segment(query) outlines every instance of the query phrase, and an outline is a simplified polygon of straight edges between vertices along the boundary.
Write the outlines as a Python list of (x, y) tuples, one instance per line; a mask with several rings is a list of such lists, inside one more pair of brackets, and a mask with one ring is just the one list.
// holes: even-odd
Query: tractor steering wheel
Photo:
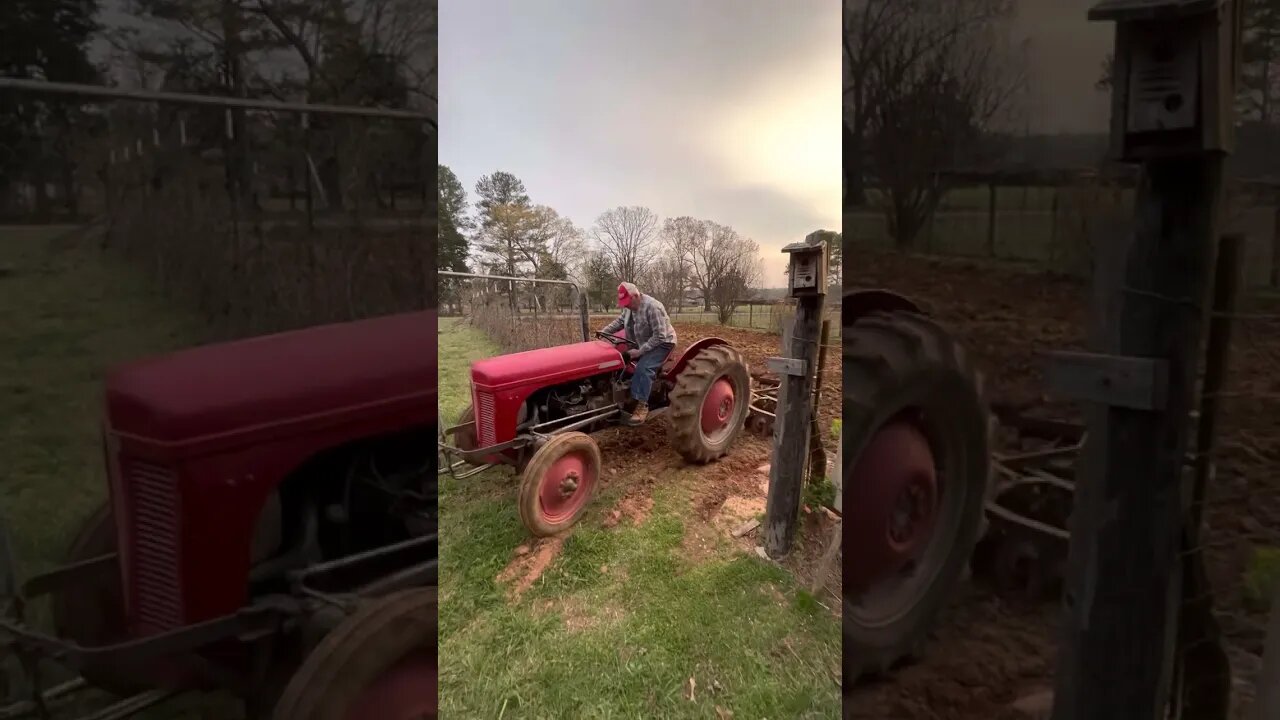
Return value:
[(615, 346), (619, 344), (627, 344), (638, 349), (640, 344), (628, 338), (620, 336), (608, 334), (603, 332), (598, 331), (594, 333), (596, 337), (604, 339), (614, 344)]

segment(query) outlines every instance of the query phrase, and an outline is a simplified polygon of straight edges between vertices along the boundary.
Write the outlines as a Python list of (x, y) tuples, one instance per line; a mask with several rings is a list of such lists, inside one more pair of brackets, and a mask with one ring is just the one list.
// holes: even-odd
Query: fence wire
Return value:
[[(439, 279), (440, 315), (442, 325), (449, 329), (464, 327), (478, 331), (503, 352), (519, 352), (583, 341), (581, 297), (576, 287), (556, 281), (490, 277), (460, 277), (441, 273)], [(605, 322), (588, 326), (592, 332)]]
[(47, 151), (46, 169), (58, 169), (57, 182), (32, 177), (10, 188), (0, 203), (7, 215), (39, 220), (88, 223), (103, 248), (120, 251), (146, 270), (168, 296), (195, 309), (219, 336), (242, 336), (431, 307), (435, 296), (435, 140), (421, 119), (405, 119), (410, 113), (361, 108), (359, 117), (341, 111), (220, 107), (218, 97), (200, 96), (208, 104), (67, 95), (37, 95), (44, 106), (63, 108), (57, 115), (80, 118)]
[(1192, 494), (1191, 517), (1203, 519), (1199, 528), (1191, 528), (1191, 546), (1183, 551), (1184, 568), (1194, 576), (1203, 571), (1203, 582), (1183, 582), (1181, 629), (1175, 659), (1175, 678), (1179, 684), (1176, 705), (1189, 717), (1254, 720), (1260, 708), (1254, 707), (1261, 689), (1280, 680), (1262, 676), (1268, 618), (1280, 575), (1280, 444), (1280, 386), (1273, 371), (1280, 361), (1280, 302), (1253, 295), (1239, 312), (1213, 314), (1232, 323), (1231, 362), (1222, 388), (1204, 395), (1206, 402), (1217, 404), (1219, 416), (1211, 450), (1203, 454), (1191, 453), (1187, 460), (1193, 473), (1204, 463), (1209, 469), (1202, 495)]
[[(937, 210), (927, 219), (910, 248), (938, 255), (1031, 263), (1059, 273), (1087, 279), (1098, 262), (1097, 243), (1113, 244), (1127, 233), (1132, 224), (1134, 191), (1132, 182), (1098, 178), (1068, 180), (1059, 185), (1019, 186), (997, 185), (993, 203), (991, 186), (958, 186), (945, 193)], [(1273, 238), (1280, 237), (1280, 190), (1273, 183), (1254, 180), (1228, 182), (1225, 230), (1244, 232), (1249, 238), (1246, 284), (1251, 287), (1280, 287), (1280, 256)], [(871, 203), (845, 215), (845, 235), (852, 243), (891, 248), (895, 244), (881, 197), (872, 192)]]
[[(1202, 408), (1186, 419), (1190, 432), (1185, 474), (1191, 528), (1180, 555), (1187, 575), (1204, 574), (1180, 587), (1181, 623), (1176, 649), (1164, 659), (1175, 667), (1175, 718), (1259, 720), (1261, 691), (1280, 685), (1280, 676), (1263, 674), (1265, 654), (1280, 653), (1280, 647), (1268, 647), (1266, 634), (1280, 587), (1280, 374), (1280, 295), (1257, 284), (1258, 243), (1272, 241), (1269, 232), (1262, 237), (1247, 235), (1243, 240), (1238, 305), (1207, 312), (1213, 323), (1230, 325), (1229, 359), (1220, 385), (1202, 392)], [(975, 569), (984, 583), (994, 579), (997, 593), (1016, 593), (1049, 603), (1059, 597), (1075, 490), (1089, 479), (1079, 475), (1080, 407), (1061, 404), (1043, 391), (1042, 374), (1025, 370), (1044, 361), (1035, 354), (1047, 349), (1087, 349), (1090, 324), (1107, 324), (1069, 306), (1065, 297), (1088, 306), (1087, 282), (1065, 277), (1043, 277), (1046, 293), (1019, 298), (1025, 269), (980, 263), (942, 263), (873, 252), (865, 254), (873, 271), (871, 285), (894, 286), (885, 278), (903, 277), (894, 289), (932, 302), (963, 344), (997, 372), (988, 374), (1002, 424), (996, 455), (996, 508), (988, 513), (992, 529), (975, 555)], [(1130, 301), (1177, 306), (1179, 311), (1206, 312), (1201, 302), (1128, 289)], [(1209, 411), (1217, 411), (1210, 445), (1202, 452), (1196, 438)], [(1010, 648), (1020, 647), (1017, 633), (1002, 626), (984, 637), (1008, 634)], [(1013, 346), (1023, 328), (1034, 351)], [(1047, 662), (1038, 682), (1052, 684), (1053, 664)], [(953, 288), (965, 288), (962, 300), (951, 300)], [(1199, 473), (1204, 492), (1193, 493)], [(1124, 676), (1107, 680), (1124, 684)]]

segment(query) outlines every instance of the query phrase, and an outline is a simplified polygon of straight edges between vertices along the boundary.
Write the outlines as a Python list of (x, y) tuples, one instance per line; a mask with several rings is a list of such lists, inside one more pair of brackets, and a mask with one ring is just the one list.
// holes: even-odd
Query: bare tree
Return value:
[(745, 299), (750, 289), (758, 283), (761, 273), (761, 267), (758, 244), (746, 238), (739, 238), (735, 243), (736, 247), (724, 256), (726, 261), (722, 271), (710, 287), (710, 298), (716, 307), (718, 320), (723, 326), (729, 323), (741, 301)]
[(685, 292), (693, 275), (692, 258), (694, 250), (705, 245), (709, 235), (708, 222), (687, 216), (667, 219), (664, 223), (662, 233), (666, 256), (673, 261), (666, 265), (666, 270), (672, 275), (671, 282), (679, 284), (680, 290), (676, 298), (677, 310), (682, 310)]
[(707, 221), (705, 235), (698, 238), (696, 243), (692, 243), (688, 251), (689, 264), (692, 274), (692, 280), (702, 294), (704, 312), (712, 309), (714, 292), (725, 276), (741, 265), (744, 255), (755, 259), (758, 254), (758, 247), (755, 242), (741, 237), (733, 228)]
[(938, 172), (956, 164), (962, 153), (980, 149), (995, 121), (1011, 108), (1024, 79), (1007, 41), (1014, 0), (857, 0), (845, 28), (846, 97), (852, 111), (846, 125), (846, 167), (855, 168), (846, 180), (854, 191), (860, 191), (862, 179), (869, 174), (877, 179), (891, 233), (900, 247), (912, 247), (924, 222), (936, 208), (944, 189)]
[(567, 218), (561, 216), (552, 208), (545, 206), (536, 206), (522, 210), (523, 235), (520, 241), (520, 252), (532, 269), (534, 276), (539, 278), (562, 279), (568, 277), (570, 265), (576, 262), (585, 249), (581, 231)]
[[(586, 249), (581, 230), (568, 218), (560, 216), (554, 209), (546, 206), (536, 206), (525, 211), (526, 232), (521, 251), (532, 267), (536, 278), (561, 280), (568, 279), (576, 274)], [(558, 302), (565, 302), (565, 289), (559, 286), (536, 285), (536, 294), (539, 302), (544, 309), (552, 298), (558, 298)]]
[(599, 248), (611, 262), (616, 276), (625, 279), (633, 279), (641, 277), (655, 254), (659, 243), (658, 216), (647, 208), (639, 206), (616, 207), (603, 213), (598, 217), (591, 233)]
[(685, 290), (686, 266), (684, 258), (666, 251), (650, 265), (642, 284), (642, 289), (647, 293), (657, 298), (668, 308), (675, 308), (679, 312), (683, 295)]
[(902, 23), (914, 3), (910, 0), (895, 3), (891, 0), (847, 0), (844, 4), (843, 35), (844, 100), (845, 109), (842, 133), (843, 143), (843, 165), (847, 206), (865, 205), (866, 197), (864, 186), (867, 169), (863, 150), (871, 111), (868, 89), (871, 70), (882, 48), (892, 40), (890, 29)]

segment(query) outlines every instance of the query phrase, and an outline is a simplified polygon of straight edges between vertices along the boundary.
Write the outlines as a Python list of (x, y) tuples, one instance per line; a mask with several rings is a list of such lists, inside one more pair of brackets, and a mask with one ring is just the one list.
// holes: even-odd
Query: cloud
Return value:
[(771, 273), (783, 265), (779, 247), (821, 227), (840, 228), (840, 5), (836, 2), (777, 2), (773, 0), (650, 0), (600, 0), (583, 3), (530, 3), (511, 0), (446, 0), (441, 7), (440, 155), (471, 192), (478, 177), (502, 168), (523, 179), (534, 202), (549, 205), (586, 228), (604, 210), (621, 205), (645, 205), (663, 217), (689, 215), (729, 225), (760, 243)]

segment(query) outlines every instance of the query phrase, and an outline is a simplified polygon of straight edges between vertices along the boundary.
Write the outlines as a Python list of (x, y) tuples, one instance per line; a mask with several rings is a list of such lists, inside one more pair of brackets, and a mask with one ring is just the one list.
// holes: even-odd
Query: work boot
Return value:
[(647, 403), (641, 402), (637, 402), (634, 410), (630, 416), (625, 421), (628, 426), (638, 426), (644, 423), (647, 418), (648, 412), (648, 408)]
[(622, 404), (622, 409), (625, 413), (629, 414), (635, 411), (638, 401), (634, 398), (628, 397)]

